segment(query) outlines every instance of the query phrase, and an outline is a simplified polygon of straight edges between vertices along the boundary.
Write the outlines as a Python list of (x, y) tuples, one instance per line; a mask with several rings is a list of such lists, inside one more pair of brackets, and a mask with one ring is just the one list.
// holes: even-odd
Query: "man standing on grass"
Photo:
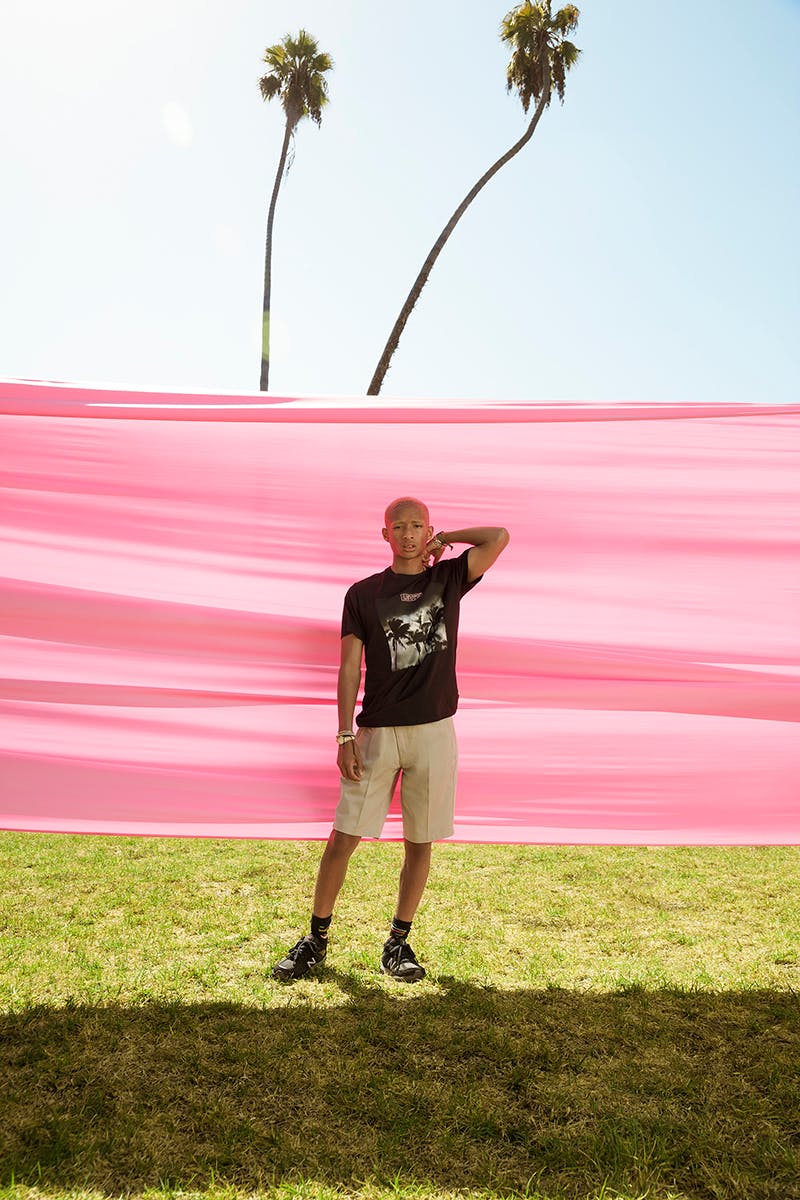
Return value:
[[(310, 933), (298, 941), (275, 967), (272, 975), (281, 980), (299, 979), (325, 961), (331, 916), (352, 854), (362, 837), (379, 838), (400, 774), (405, 855), (400, 877), (396, 914), (381, 957), (381, 971), (404, 981), (420, 980), (425, 974), (407, 939), (429, 875), (432, 842), (452, 835), (456, 779), (457, 749), (452, 717), (457, 708), (456, 651), (460, 601), (500, 556), (510, 538), (505, 528), (472, 528), (434, 534), (425, 504), (404, 496), (387, 506), (382, 534), (393, 552), (392, 566), (353, 585), (345, 596), (337, 693), (340, 796), (333, 827), (317, 874)], [(365, 692), (356, 735), (351, 730), (361, 675), (362, 652), (366, 662)], [(471, 546), (457, 557), (439, 561), (455, 541)]]

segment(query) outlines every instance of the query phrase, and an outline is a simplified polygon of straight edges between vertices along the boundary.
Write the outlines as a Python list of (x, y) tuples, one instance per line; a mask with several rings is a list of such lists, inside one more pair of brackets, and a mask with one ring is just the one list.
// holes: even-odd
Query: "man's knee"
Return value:
[(407, 858), (414, 860), (417, 859), (423, 859), (430, 856), (432, 847), (432, 842), (413, 842), (404, 838), (405, 853)]
[(330, 853), (338, 858), (343, 857), (349, 858), (358, 845), (361, 839), (359, 835), (350, 835), (335, 829), (333, 829), (329, 838), (327, 848)]

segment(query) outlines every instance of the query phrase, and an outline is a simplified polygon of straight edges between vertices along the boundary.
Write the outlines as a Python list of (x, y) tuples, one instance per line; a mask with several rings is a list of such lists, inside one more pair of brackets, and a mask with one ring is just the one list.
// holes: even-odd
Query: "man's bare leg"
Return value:
[(432, 843), (415, 843), (405, 839), (405, 856), (400, 875), (396, 916), (406, 922), (412, 922), (426, 885), (430, 868)]
[(313, 913), (319, 917), (326, 917), (331, 915), (345, 878), (350, 858), (360, 841), (360, 837), (333, 830), (330, 835), (319, 866), (315, 888), (313, 906)]
[(273, 969), (273, 976), (284, 981), (301, 978), (311, 970), (324, 963), (327, 952), (327, 935), (333, 908), (344, 881), (350, 857), (360, 841), (359, 836), (349, 836), (333, 829), (330, 835), (318, 869), (314, 897), (310, 936), (301, 939)]
[(408, 941), (412, 922), (427, 882), (431, 859), (431, 843), (416, 843), (404, 839), (405, 854), (400, 876), (396, 914), (392, 921), (390, 935), (384, 946), (381, 962), (381, 971), (395, 978), (412, 982), (424, 978), (425, 970), (418, 962)]

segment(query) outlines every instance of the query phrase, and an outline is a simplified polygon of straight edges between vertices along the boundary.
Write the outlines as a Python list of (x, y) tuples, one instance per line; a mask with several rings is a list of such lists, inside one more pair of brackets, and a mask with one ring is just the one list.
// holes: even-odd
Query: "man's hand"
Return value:
[(423, 566), (432, 566), (436, 564), (442, 556), (446, 547), (438, 538), (439, 537), (435, 535), (426, 545), (422, 553)]
[(358, 782), (362, 779), (363, 763), (360, 750), (355, 739), (349, 739), (338, 748), (337, 763), (342, 778), (354, 782)]

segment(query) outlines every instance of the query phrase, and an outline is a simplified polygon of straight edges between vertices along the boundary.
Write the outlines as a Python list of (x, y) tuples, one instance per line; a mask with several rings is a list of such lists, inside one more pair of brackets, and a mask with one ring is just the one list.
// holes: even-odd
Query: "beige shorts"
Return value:
[(355, 836), (377, 838), (381, 833), (398, 779), (401, 774), (401, 805), (404, 835), (410, 842), (425, 843), (452, 836), (457, 766), (457, 745), (452, 716), (439, 721), (410, 726), (360, 728), (355, 735), (363, 760), (363, 776), (359, 782), (341, 779), (339, 800), (334, 821), (334, 829)]

